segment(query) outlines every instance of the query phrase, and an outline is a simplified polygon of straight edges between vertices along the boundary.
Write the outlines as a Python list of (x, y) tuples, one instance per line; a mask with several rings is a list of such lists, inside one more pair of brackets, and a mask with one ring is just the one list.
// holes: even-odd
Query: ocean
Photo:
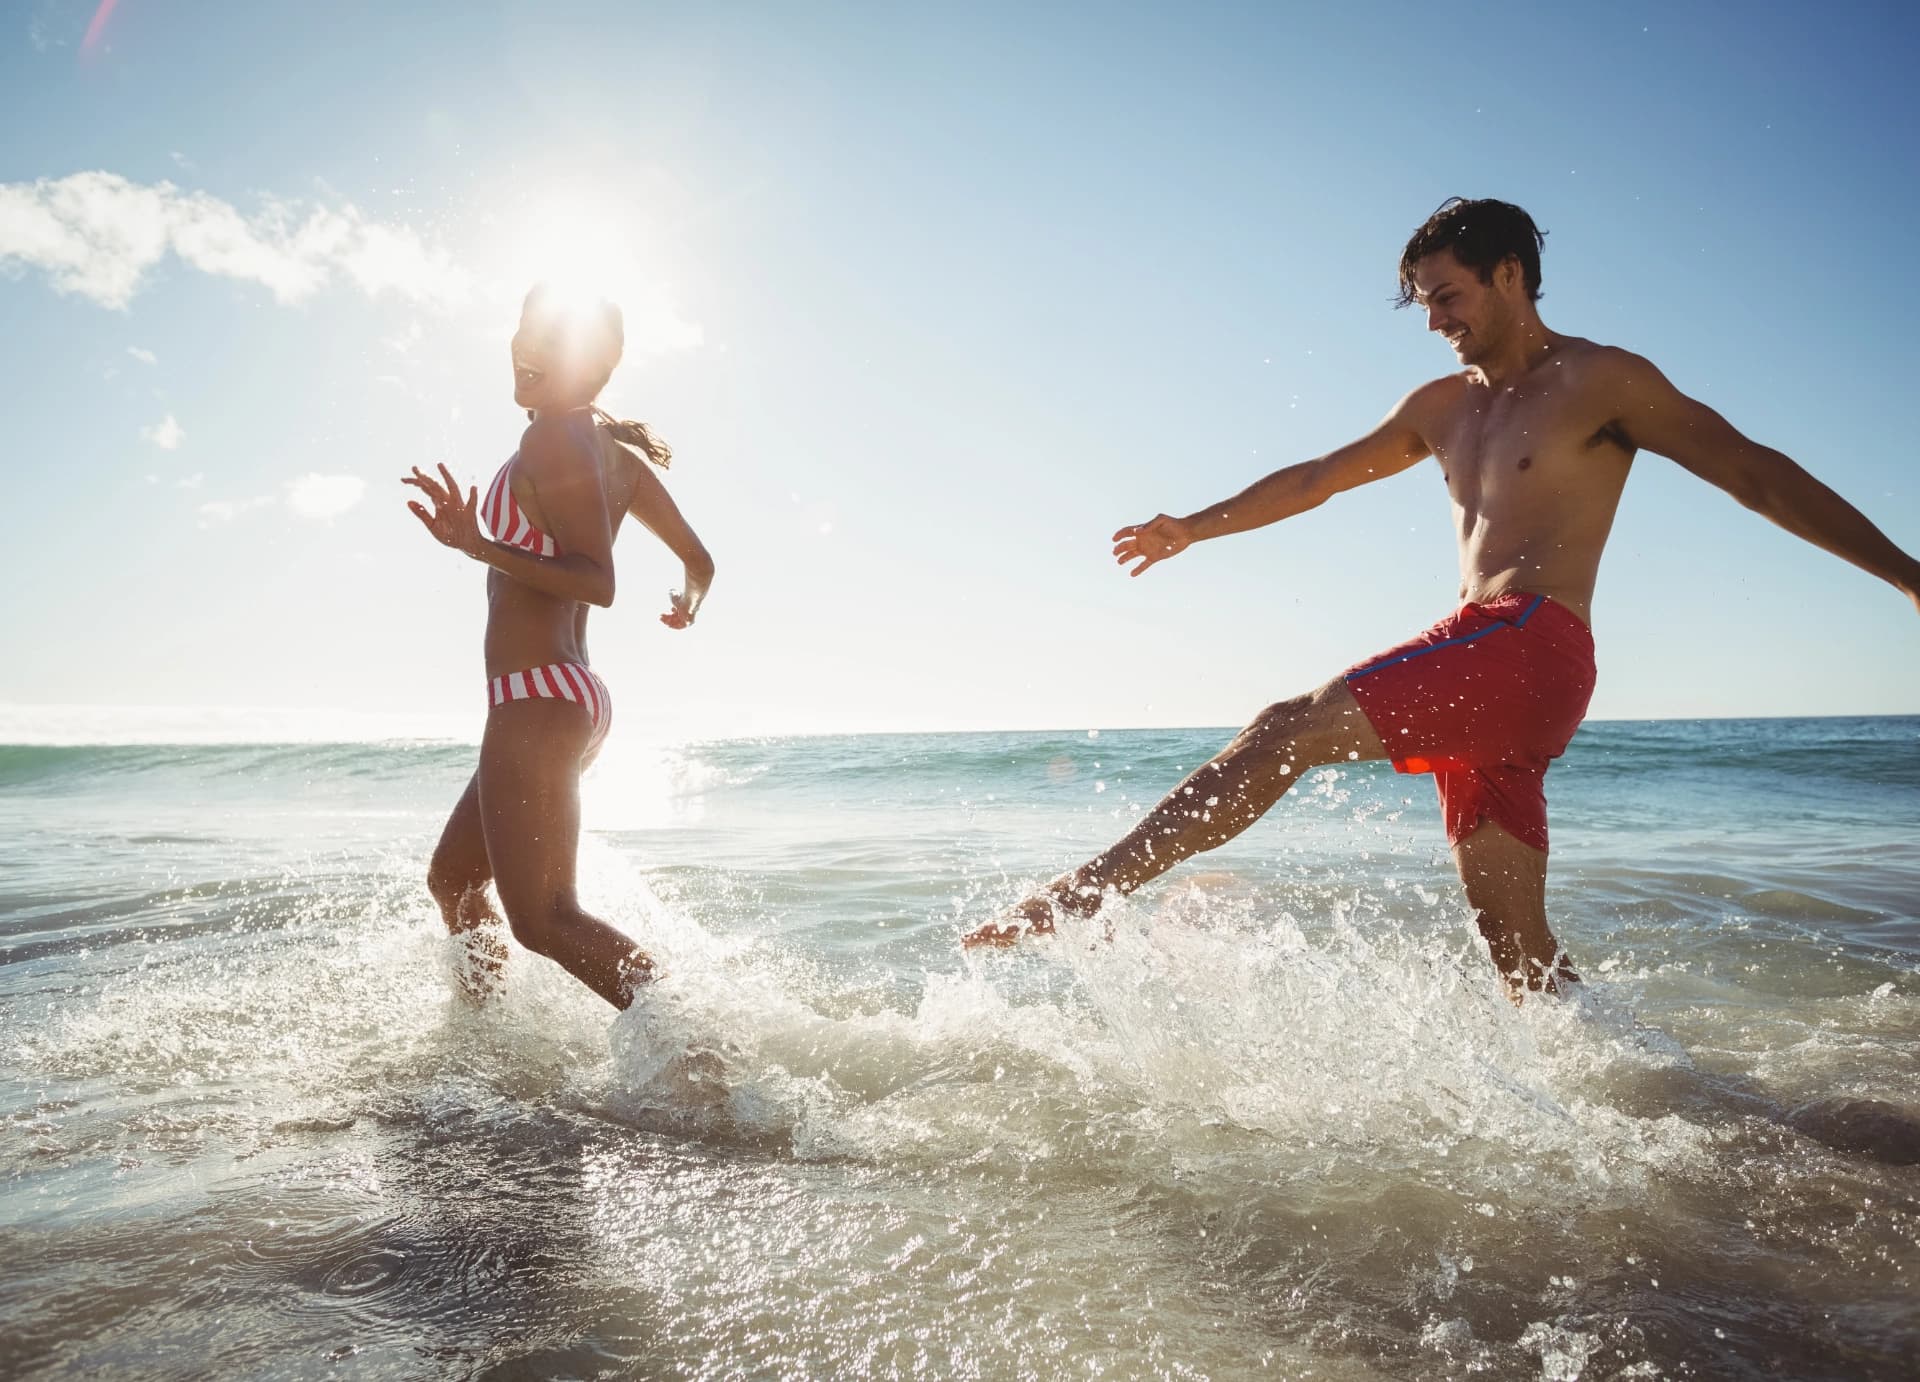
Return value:
[(0, 746), (0, 1376), (18, 1377), (1308, 1378), (1913, 1378), (1920, 1334), (1920, 718), (1589, 723), (1553, 772), (1552, 920), (1586, 980), (1570, 999), (1509, 1004), (1483, 955), (1445, 855), (1431, 783), (1369, 764), (1317, 770), (1250, 831), (1090, 922), (1008, 953), (962, 954), (957, 937), (1112, 838), (1230, 735), (1227, 729), (857, 736), (646, 745), (616, 735), (585, 787), (582, 897), (653, 950), (668, 976), (621, 1016), (537, 956), (514, 955), (503, 997), (478, 1009), (461, 1000), (423, 871), (475, 751), (450, 743)]

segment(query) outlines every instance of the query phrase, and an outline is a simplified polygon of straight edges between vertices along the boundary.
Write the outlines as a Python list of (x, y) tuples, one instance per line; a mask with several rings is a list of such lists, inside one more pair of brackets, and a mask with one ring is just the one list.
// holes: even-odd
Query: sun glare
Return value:
[(531, 192), (517, 191), (510, 205), (517, 207), (491, 223), (480, 255), (500, 308), (516, 315), (525, 292), (538, 282), (583, 304), (609, 298), (623, 309), (629, 351), (646, 353), (697, 347), (704, 340), (700, 327), (684, 317), (672, 299), (672, 266), (664, 262), (647, 235), (644, 210), (610, 203), (605, 195), (571, 195), (562, 187)]
[(503, 246), (506, 252), (504, 268), (517, 295), (539, 281), (548, 284), (554, 291), (585, 303), (604, 296), (617, 302), (646, 287), (637, 240), (629, 228), (618, 227), (609, 220), (542, 209), (509, 226)]

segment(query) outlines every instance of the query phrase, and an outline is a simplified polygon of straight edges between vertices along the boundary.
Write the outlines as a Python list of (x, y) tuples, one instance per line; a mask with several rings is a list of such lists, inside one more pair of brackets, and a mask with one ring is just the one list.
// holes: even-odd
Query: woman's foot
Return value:
[(639, 991), (663, 977), (651, 957), (645, 951), (635, 949), (620, 964), (620, 988), (626, 1000), (621, 1006), (629, 1006), (637, 996)]
[(477, 1006), (504, 991), (506, 966), (509, 954), (505, 924), (489, 918), (455, 932), (452, 937), (457, 948), (454, 964), (454, 978), (461, 995), (470, 1003)]

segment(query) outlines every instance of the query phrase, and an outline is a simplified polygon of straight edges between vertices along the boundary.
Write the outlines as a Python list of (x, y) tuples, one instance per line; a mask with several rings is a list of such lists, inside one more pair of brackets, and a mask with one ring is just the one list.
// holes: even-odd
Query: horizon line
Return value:
[[(478, 746), (480, 736), (471, 729), (452, 730), (452, 716), (395, 716), (373, 712), (304, 707), (57, 705), (0, 702), (0, 748), (323, 746), (398, 744)], [(1083, 722), (1066, 724), (972, 725), (745, 729), (737, 732), (642, 732), (629, 743), (648, 746), (791, 739), (999, 734), (1088, 736), (1113, 733), (1237, 732), (1242, 726), (1231, 722), (1092, 724)], [(1588, 717), (1582, 724), (1650, 724), (1920, 718), (1920, 709), (1901, 711)], [(22, 723), (43, 715), (68, 722), (41, 730)], [(257, 724), (236, 731), (235, 719), (255, 719)], [(74, 718), (98, 718), (94, 725), (74, 724)], [(135, 716), (148, 719), (146, 725), (126, 723)]]

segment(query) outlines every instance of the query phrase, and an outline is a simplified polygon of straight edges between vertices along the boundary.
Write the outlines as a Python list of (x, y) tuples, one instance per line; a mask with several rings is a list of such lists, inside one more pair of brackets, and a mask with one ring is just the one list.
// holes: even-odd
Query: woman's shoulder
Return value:
[(558, 473), (581, 467), (597, 467), (600, 459), (599, 447), (591, 419), (579, 414), (542, 415), (531, 421), (522, 434), (518, 455), (519, 461), (538, 478), (541, 473)]

